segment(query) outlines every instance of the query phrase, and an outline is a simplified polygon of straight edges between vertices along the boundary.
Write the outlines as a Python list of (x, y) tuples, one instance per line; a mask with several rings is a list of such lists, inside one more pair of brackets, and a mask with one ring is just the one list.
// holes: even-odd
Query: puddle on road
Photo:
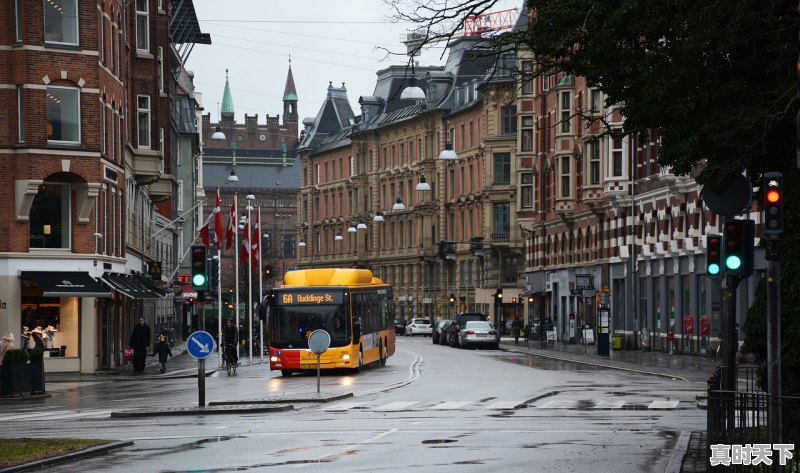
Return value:
[(603, 370), (604, 368), (567, 362), (538, 358), (533, 355), (521, 354), (509, 354), (497, 355), (496, 359), (508, 363), (549, 370), (566, 371), (594, 371)]
[(435, 444), (439, 444), (454, 443), (458, 441), (454, 439), (431, 439), (429, 440), (423, 440), (421, 443), (425, 445)]

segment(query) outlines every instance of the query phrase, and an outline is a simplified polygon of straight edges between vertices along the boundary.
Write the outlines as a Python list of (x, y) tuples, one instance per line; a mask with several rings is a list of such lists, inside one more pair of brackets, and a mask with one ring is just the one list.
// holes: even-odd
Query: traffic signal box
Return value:
[(501, 304), (503, 301), (503, 294), (502, 289), (498, 289), (495, 293), (495, 304)]
[(722, 278), (723, 274), (722, 271), (722, 235), (707, 235), (706, 250), (706, 273), (709, 277), (716, 278)]
[(735, 276), (741, 278), (749, 277), (753, 271), (754, 249), (754, 221), (750, 220), (737, 220), (731, 219), (724, 222), (724, 231), (723, 272), (725, 276)]
[(191, 287), (197, 289), (205, 289), (207, 282), (207, 270), (206, 266), (207, 262), (206, 257), (206, 247), (203, 245), (192, 245), (191, 250)]
[(455, 296), (454, 294), (450, 294), (449, 299), (449, 303), (452, 307), (454, 305), (455, 301)]
[(763, 187), (764, 227), (764, 233), (767, 238), (773, 239), (778, 238), (783, 231), (784, 226), (783, 217), (783, 177), (781, 173), (775, 172), (769, 172), (764, 174), (763, 179)]

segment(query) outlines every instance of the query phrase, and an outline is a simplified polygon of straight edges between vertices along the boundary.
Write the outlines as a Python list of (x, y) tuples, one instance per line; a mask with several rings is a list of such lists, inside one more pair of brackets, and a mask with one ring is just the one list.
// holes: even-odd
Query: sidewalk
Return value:
[[(597, 355), (597, 346), (591, 345), (556, 343), (544, 345), (539, 341), (526, 341), (522, 338), (516, 345), (512, 337), (502, 338), (500, 347), (504, 350), (529, 353), (536, 356), (573, 363), (624, 371), (685, 381), (700, 382), (709, 378), (718, 364), (708, 356), (689, 354), (674, 354), (636, 350), (611, 350), (608, 357)], [(666, 473), (704, 473), (708, 471), (708, 443), (705, 431), (682, 431), (675, 452), (668, 465)]]

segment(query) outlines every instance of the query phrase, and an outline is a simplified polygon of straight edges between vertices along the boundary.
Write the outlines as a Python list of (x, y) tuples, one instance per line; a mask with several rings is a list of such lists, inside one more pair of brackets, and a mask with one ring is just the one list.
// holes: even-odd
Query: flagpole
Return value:
[[(258, 203), (258, 236), (259, 240), (258, 253), (259, 286), (259, 294), (258, 298), (259, 304), (263, 301), (263, 271), (264, 273), (263, 260), (262, 236), (261, 219), (261, 205)], [(259, 357), (262, 364), (264, 360), (264, 347), (265, 345), (263, 321), (259, 316), (259, 338), (260, 342), (259, 353)]]
[(222, 291), (221, 272), (222, 261), (221, 254), (221, 245), (222, 247), (221, 239), (219, 239), (217, 251), (217, 259), (218, 263), (217, 272), (217, 294), (218, 298), (217, 302), (218, 308), (218, 339), (219, 361), (220, 369), (222, 366), (222, 357), (223, 353), (222, 346), (222, 311), (222, 298), (221, 289)]
[[(239, 258), (238, 254), (239, 250), (238, 239), (238, 193), (234, 193), (234, 208), (236, 209), (235, 218), (234, 245), (235, 278), (235, 287), (234, 291), (235, 295), (235, 314), (237, 330), (239, 325), (239, 281), (238, 262)], [(237, 341), (237, 354), (238, 352), (238, 339)]]
[(252, 325), (253, 321), (252, 308), (252, 231), (251, 213), (252, 207), (248, 194), (248, 204), (246, 208), (247, 212), (247, 219), (246, 230), (248, 241), (248, 256), (247, 260), (248, 276), (248, 302), (247, 306), (248, 310), (248, 348), (249, 364), (252, 364), (252, 359), (253, 355), (252, 350), (253, 334)]

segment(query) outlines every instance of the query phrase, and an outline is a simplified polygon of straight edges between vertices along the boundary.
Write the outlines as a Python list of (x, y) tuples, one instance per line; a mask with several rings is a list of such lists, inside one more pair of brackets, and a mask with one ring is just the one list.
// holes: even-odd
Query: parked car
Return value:
[(431, 336), (432, 330), (431, 323), (429, 319), (421, 318), (414, 318), (406, 325), (405, 332), (406, 336), (422, 335)]
[(447, 335), (447, 331), (449, 327), (453, 322), (453, 320), (448, 319), (444, 319), (437, 321), (432, 330), (432, 344), (445, 344), (440, 341), (444, 339)]
[(452, 347), (460, 348), (459, 333), (468, 321), (488, 321), (487, 315), (482, 313), (476, 313), (464, 312), (458, 314), (450, 328), (447, 339), (447, 344)]
[(394, 323), (395, 331), (396, 334), (401, 334), (401, 335), (405, 333), (406, 325), (406, 321), (402, 319), (394, 319)]
[(481, 346), (499, 349), (499, 337), (498, 333), (490, 323), (486, 321), (468, 321), (460, 331), (458, 336), (460, 348), (465, 348), (468, 346)]

